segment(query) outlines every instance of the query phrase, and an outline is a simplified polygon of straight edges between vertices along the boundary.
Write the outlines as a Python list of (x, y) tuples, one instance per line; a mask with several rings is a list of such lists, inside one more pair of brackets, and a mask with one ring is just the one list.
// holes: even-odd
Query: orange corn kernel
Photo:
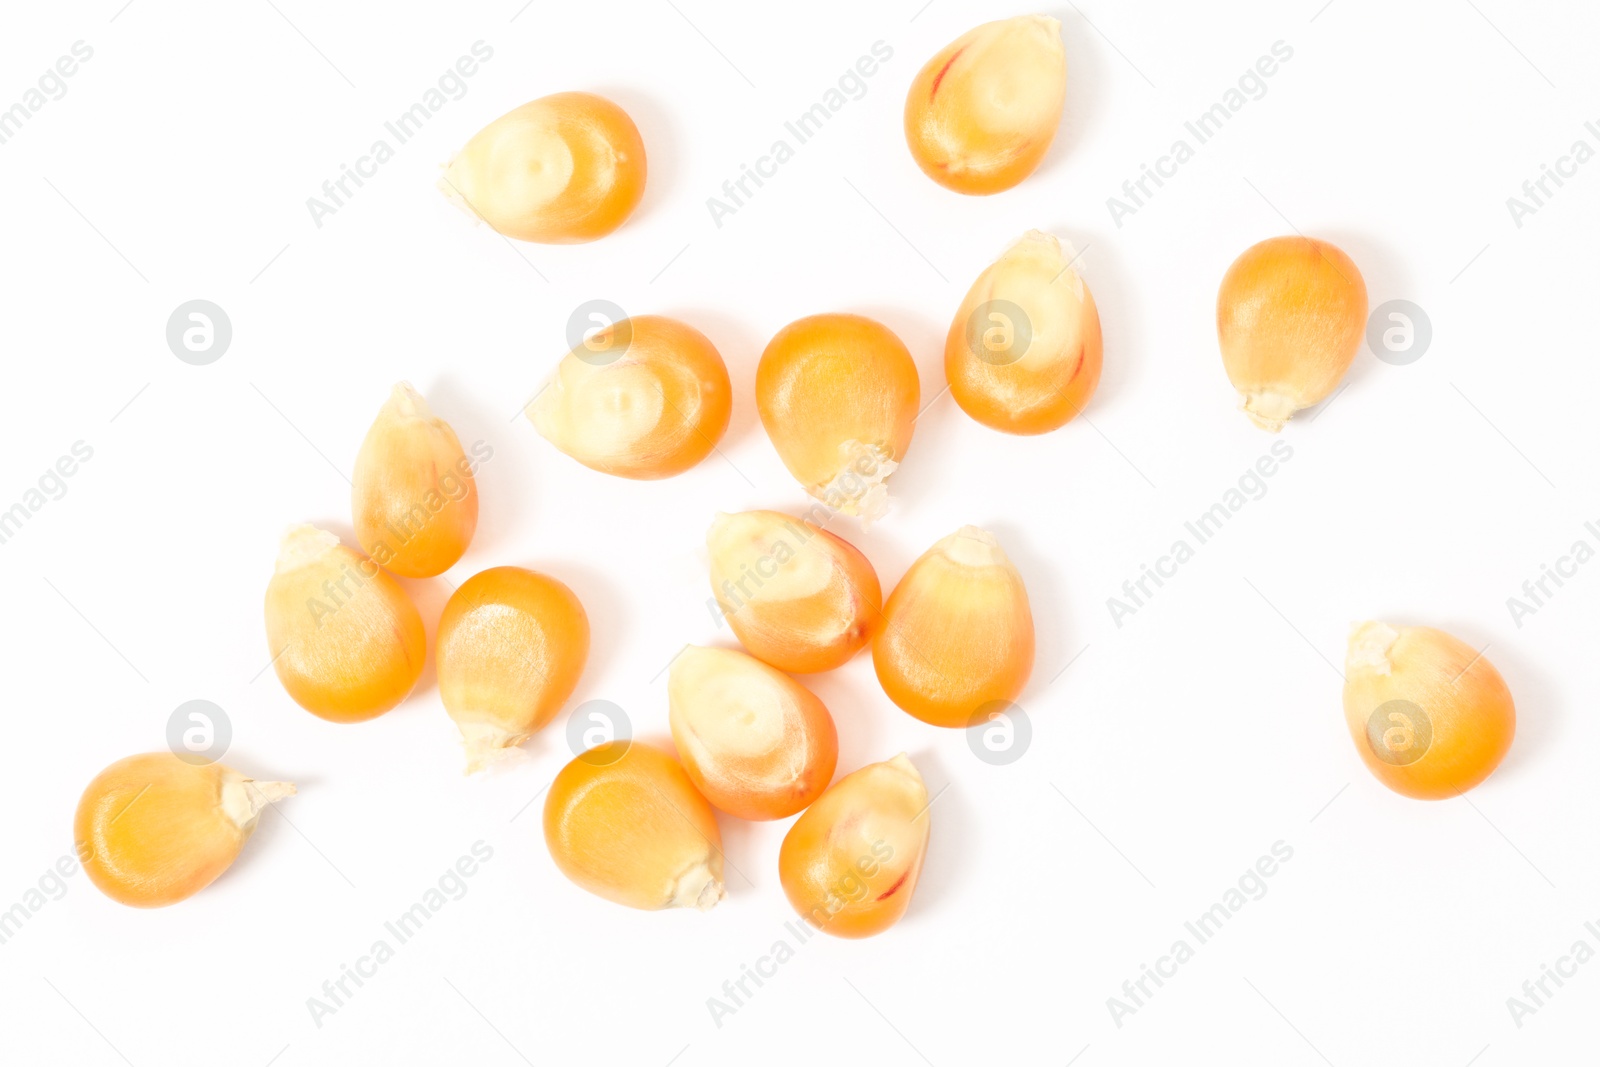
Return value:
[(572, 590), (552, 577), (520, 567), (504, 566), (482, 571), (463, 583), (450, 597), (441, 616), (436, 641), (436, 664), (442, 702), (461, 732), (470, 774), (503, 756), (549, 722), (573, 693), (586, 664), (591, 633), (584, 608)]
[(74, 830), (77, 852), (90, 879), (108, 897), (127, 906), (154, 908), (172, 904), (198, 893), (221, 875), (233, 862), (252, 833), (264, 806), (295, 793), (292, 783), (254, 781), (220, 764), (192, 764), (167, 751), (126, 757), (103, 770), (85, 789), (75, 815)]
[(782, 670), (803, 673), (831, 670), (850, 660), (868, 641), (882, 608), (882, 593), (876, 573), (864, 555), (846, 541), (811, 522), (772, 511), (750, 511), (737, 514), (719, 514), (707, 535), (711, 584), (716, 601), (738, 639), (753, 655)]
[(750, 820), (768, 820), (791, 816), (811, 804), (831, 781), (838, 752), (835, 722), (820, 699), (787, 675), (743, 652), (690, 645), (673, 661), (669, 677), (669, 715), (673, 739), (692, 783), (714, 806), (731, 815)]
[(478, 498), (471, 466), (453, 429), (443, 420), (433, 415), (424, 397), (407, 383), (398, 383), (366, 436), (357, 458), (352, 490), (352, 506), (356, 537), (364, 551), (392, 573), (408, 577), (430, 577), (443, 573), (461, 558), (474, 535), (478, 517)]
[(357, 722), (375, 717), (404, 701), (420, 677), (425, 661), (425, 632), (419, 613), (399, 584), (367, 556), (340, 543), (336, 535), (302, 524), (287, 531), (265, 599), (266, 631), (275, 670), (288, 695), (305, 709), (332, 722)]
[(723, 898), (721, 838), (712, 809), (676, 760), (662, 750), (636, 741), (612, 741), (591, 749), (568, 763), (557, 775), (549, 789), (544, 812), (544, 832), (551, 855), (561, 872), (578, 886), (607, 900), (645, 910), (690, 906), (707, 911)]
[(986, 195), (1012, 188), (1031, 174), (1045, 155), (1059, 126), (1065, 100), (1067, 71), (1059, 20), (1034, 14), (992, 22), (974, 28), (944, 48), (920, 70), (909, 89), (904, 114), (905, 132), (912, 156), (923, 171), (941, 185), (963, 194)]
[(1512, 696), (1500, 674), (1480, 652), (1449, 634), (1427, 627), (1392, 627), (1375, 621), (1353, 627), (1348, 648), (1343, 700), (1347, 724), (1362, 760), (1379, 781), (1400, 794), (1421, 799), (1452, 798), (1479, 784), (1495, 770), (1511, 746), (1517, 724)]
[(525, 412), (539, 433), (563, 452), (591, 469), (634, 479), (655, 479), (676, 475), (696, 465), (712, 451), (728, 427), (732, 406), (730, 380), (721, 356), (706, 336), (684, 323), (663, 316), (642, 316), (614, 323), (595, 333), (562, 358), (547, 386), (530, 402)]
[(760, 419), (786, 467), (810, 494), (834, 509), (870, 519), (880, 517), (887, 508), (886, 480), (898, 465), (910, 443), (921, 393), (916, 367), (904, 344), (890, 329), (871, 319), (852, 314), (822, 314), (800, 319), (783, 328), (767, 346), (757, 366), (756, 389)]
[(642, 197), (646, 179), (646, 155), (637, 127), (623, 108), (600, 96), (582, 92), (564, 92), (537, 99), (507, 113), (475, 134), (446, 167), (438, 187), (450, 200), (503, 235), (544, 244), (589, 242), (614, 231), (630, 216)]
[(873, 641), (873, 657), (877, 675), (889, 699), (916, 718), (936, 726), (964, 728), (987, 719), (990, 712), (1014, 701), (1024, 688), (1033, 668), (1035, 645), (1033, 620), (1023, 580), (993, 535), (969, 525), (938, 542), (914, 562), (893, 591), (884, 609), (885, 620)]
[(1328, 242), (1296, 236), (1271, 238), (1249, 248), (1231, 266), (1223, 279), (1217, 302), (1218, 337), (1224, 365), (1232, 386), (1239, 392), (1241, 409), (1261, 428), (1277, 433), (1296, 411), (1316, 405), (1332, 393), (1352, 363), (1364, 336), (1368, 305), (1366, 288), (1360, 271), (1345, 253)]
[(1039, 434), (1059, 428), (1078, 414), (1092, 395), (1100, 378), (1102, 358), (1101, 326), (1095, 302), (1056, 237), (1036, 230), (1025, 234), (976, 280), (953, 321), (946, 340), (945, 368), (953, 398), (968, 415), (988, 427), (1015, 434)]
[(802, 917), (823, 932), (850, 939), (877, 935), (897, 922), (908, 908), (921, 871), (929, 835), (928, 793), (922, 777), (903, 752), (889, 761), (871, 764), (844, 777), (830, 788), (794, 822), (781, 845), (779, 861), (780, 879), (790, 903)]

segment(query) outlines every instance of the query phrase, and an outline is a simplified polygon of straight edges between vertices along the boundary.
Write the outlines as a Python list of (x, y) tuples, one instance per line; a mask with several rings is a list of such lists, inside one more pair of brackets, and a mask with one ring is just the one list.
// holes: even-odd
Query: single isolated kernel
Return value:
[(1333, 392), (1351, 364), (1363, 339), (1368, 307), (1366, 287), (1359, 269), (1343, 251), (1328, 242), (1298, 236), (1270, 238), (1247, 249), (1231, 266), (1223, 279), (1217, 302), (1218, 337), (1227, 377), (1240, 395), (1240, 407), (1257, 426), (1278, 433), (1295, 412), (1318, 404)]
[(478, 525), (478, 498), (472, 466), (450, 424), (433, 415), (425, 399), (407, 382), (396, 384), (361, 446), (356, 462), (352, 490), (352, 507), (356, 537), (364, 551), (392, 573), (408, 577), (431, 577), (442, 573), (462, 558)]
[(1032, 229), (980, 275), (967, 294), (950, 327), (945, 348), (945, 369), (953, 398), (968, 415), (988, 427), (1014, 434), (1040, 434), (1059, 428), (1081, 412), (1099, 383), (1102, 360), (1101, 325), (1093, 296), (1070, 264), (1075, 255), (1052, 235)]
[(126, 757), (103, 770), (86, 788), (75, 814), (74, 833), (78, 855), (92, 882), (111, 899), (133, 907), (163, 907), (190, 897), (217, 879), (233, 862), (256, 827), (260, 812), (269, 804), (296, 793), (292, 783), (254, 781), (220, 764), (192, 764), (167, 751)]
[(678, 762), (661, 749), (640, 742), (619, 740), (594, 747), (565, 765), (551, 784), (544, 811), (544, 833), (552, 857), (563, 874), (578, 886), (607, 900), (645, 910), (687, 906), (709, 911), (724, 897), (722, 843), (713, 811)]
[(503, 235), (540, 243), (582, 243), (610, 234), (626, 220), (641, 200), (646, 180), (646, 155), (637, 127), (622, 108), (603, 97), (583, 92), (563, 92), (531, 101), (500, 117), (474, 135), (446, 166), (438, 185), (447, 198)]
[(1512, 744), (1516, 722), (1513, 699), (1501, 675), (1479, 651), (1448, 633), (1427, 627), (1392, 627), (1378, 621), (1354, 625), (1349, 639), (1343, 700), (1347, 724), (1362, 760), (1378, 780), (1398, 793), (1423, 800), (1455, 797), (1481, 783), (1496, 769)]
[(759, 416), (784, 465), (811, 495), (836, 510), (870, 520), (881, 517), (887, 507), (886, 481), (902, 459), (911, 439), (920, 397), (918, 373), (907, 348), (891, 330), (870, 318), (849, 314), (822, 314), (799, 319), (778, 332), (764, 350), (757, 368), (756, 388)]
[(355, 722), (373, 718), (398, 705), (411, 691), (423, 671), (426, 637), (420, 614), (400, 585), (367, 556), (342, 544), (334, 534), (303, 524), (286, 532), (265, 598), (265, 620), (270, 654), (277, 676), (292, 699), (312, 713), (334, 722)]
[(591, 633), (584, 608), (570, 588), (552, 577), (520, 567), (504, 566), (482, 571), (460, 585), (445, 605), (436, 636), (436, 665), (442, 703), (461, 731), (469, 773), (474, 773), (518, 746), (551, 721), (574, 691), (587, 661)]
[(934, 726), (964, 728), (987, 719), (990, 712), (1017, 700), (1031, 674), (1035, 649), (1034, 623), (1023, 579), (993, 535), (970, 525), (936, 543), (915, 561), (892, 592), (884, 609), (884, 621), (873, 641), (873, 661), (879, 680), (891, 701), (915, 717)]
[(656, 479), (676, 475), (696, 465), (712, 451), (728, 427), (732, 404), (730, 379), (721, 356), (706, 336), (684, 323), (662, 316), (642, 316), (607, 325), (563, 357), (549, 382), (528, 405), (525, 413), (538, 432), (564, 453), (593, 470), (635, 479)]
[(1012, 188), (1034, 171), (1046, 153), (1060, 124), (1066, 93), (1067, 70), (1060, 21), (1049, 16), (1031, 15), (987, 23), (974, 28), (941, 50), (919, 71), (908, 93), (904, 116), (905, 133), (912, 156), (922, 170), (937, 183), (963, 194), (986, 195)]
[(742, 652), (688, 645), (673, 662), (668, 681), (669, 717), (674, 742), (693, 785), (718, 809), (745, 820), (767, 820), (788, 817), (809, 806), (828, 785), (836, 765), (838, 749), (836, 729), (832, 717), (820, 699), (784, 673)]
[(864, 938), (880, 933), (898, 921), (908, 908), (920, 874), (929, 837), (929, 799), (924, 781), (904, 752), (888, 761), (871, 764), (844, 777), (830, 788), (796, 820), (782, 842), (779, 860), (780, 879), (790, 903), (804, 919), (823, 932), (846, 938)]
[(868, 559), (852, 545), (807, 519), (771, 511), (752, 511), (735, 514), (718, 514), (707, 536), (714, 604), (745, 648), (760, 659), (784, 671), (807, 673), (833, 669), (848, 661), (866, 645), (882, 612), (882, 594), (878, 578)]

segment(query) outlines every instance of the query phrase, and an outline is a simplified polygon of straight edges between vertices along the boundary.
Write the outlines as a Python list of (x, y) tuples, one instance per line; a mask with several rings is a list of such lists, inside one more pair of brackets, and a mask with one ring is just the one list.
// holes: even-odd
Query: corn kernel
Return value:
[(803, 318), (784, 327), (767, 346), (757, 366), (756, 389), (760, 419), (786, 467), (810, 494), (834, 509), (869, 519), (881, 517), (887, 506), (886, 480), (898, 465), (910, 443), (921, 391), (917, 370), (906, 347), (892, 331), (872, 319), (850, 314), (823, 314)]
[(966, 413), (985, 426), (1015, 434), (1038, 434), (1057, 429), (1077, 415), (1092, 396), (1100, 377), (1102, 357), (1101, 326), (1095, 302), (1056, 237), (1036, 230), (1028, 232), (980, 276), (969, 291), (950, 328), (945, 349), (945, 368), (953, 398)]
[(905, 132), (912, 155), (919, 167), (939, 184), (964, 194), (987, 195), (1013, 187), (1032, 173), (1047, 152), (1060, 122), (1065, 99), (1067, 70), (1059, 20), (1036, 14), (982, 24), (946, 46), (919, 71), (909, 90), (904, 113)]
[(1033, 620), (1023, 579), (992, 535), (970, 525), (936, 543), (914, 563), (894, 589), (884, 609), (884, 621), (873, 641), (874, 666), (882, 687), (893, 702), (918, 719), (936, 726), (965, 728), (986, 717), (989, 711), (1016, 700), (1032, 672), (1035, 644)]
[(1343, 700), (1347, 724), (1362, 760), (1377, 779), (1398, 793), (1423, 800), (1455, 797), (1483, 781), (1495, 770), (1511, 746), (1515, 730), (1515, 710), (1511, 694), (1500, 674), (1482, 654), (1450, 634), (1427, 627), (1394, 627), (1370, 621), (1353, 628), (1348, 647)]
[(655, 479), (676, 475), (696, 465), (712, 451), (727, 429), (731, 412), (731, 387), (725, 363), (705, 335), (678, 320), (660, 316), (642, 316), (614, 323), (596, 332), (562, 358), (547, 386), (530, 402), (525, 412), (539, 433), (567, 455), (594, 470), (635, 479)]
[(356, 461), (352, 492), (352, 504), (356, 537), (364, 551), (392, 573), (408, 577), (431, 577), (442, 573), (459, 560), (472, 540), (478, 517), (478, 498), (471, 466), (454, 431), (444, 420), (432, 415), (425, 398), (407, 383), (398, 383), (365, 438)]
[(830, 670), (845, 663), (867, 644), (882, 607), (882, 593), (876, 573), (864, 555), (849, 543), (808, 520), (770, 511), (752, 511), (731, 515), (719, 513), (708, 534), (711, 586), (719, 605), (735, 635), (749, 652), (781, 670), (802, 673)]
[(233, 862), (256, 827), (260, 812), (266, 805), (296, 793), (292, 783), (254, 781), (220, 764), (194, 765), (167, 751), (127, 757), (107, 767), (88, 785), (77, 808), (74, 825), (77, 852), (90, 879), (108, 897), (127, 906), (154, 908), (173, 904), (199, 892), (221, 875)]
[(823, 932), (845, 938), (862, 938), (876, 935), (896, 923), (908, 909), (921, 871), (929, 835), (929, 798), (923, 779), (904, 753), (890, 760), (868, 765), (840, 779), (795, 821), (781, 845), (779, 861), (780, 879), (790, 903), (802, 917)]
[(441, 700), (461, 730), (470, 774), (503, 756), (549, 722), (574, 691), (586, 663), (591, 636), (587, 616), (577, 597), (566, 585), (546, 575), (519, 567), (503, 566), (479, 572), (454, 591), (443, 610), (436, 639), (436, 662)]
[(425, 632), (419, 613), (399, 584), (367, 556), (340, 543), (336, 535), (302, 524), (287, 531), (265, 599), (266, 631), (275, 670), (288, 695), (305, 709), (332, 722), (357, 722), (375, 717), (404, 701), (420, 677), (425, 661)]
[(1231, 383), (1240, 395), (1240, 407), (1257, 426), (1276, 433), (1296, 411), (1316, 405), (1332, 393), (1352, 363), (1363, 338), (1367, 313), (1367, 291), (1360, 271), (1345, 253), (1328, 242), (1296, 236), (1271, 238), (1249, 248), (1229, 267), (1218, 294), (1217, 321), (1222, 360)]
[(583, 92), (564, 92), (537, 99), (507, 113), (475, 134), (447, 165), (438, 187), (455, 204), (506, 236), (542, 243), (575, 243), (595, 240), (615, 230), (630, 216), (642, 197), (646, 179), (645, 148), (635, 125), (624, 109), (603, 97)]
[(690, 645), (672, 663), (668, 686), (671, 733), (688, 775), (701, 794), (721, 811), (750, 821), (789, 817), (810, 805), (829, 784), (837, 761), (837, 736), (833, 719), (820, 699), (785, 674), (745, 653)]
[(722, 843), (713, 811), (675, 759), (660, 749), (640, 742), (618, 740), (594, 747), (565, 765), (551, 784), (544, 811), (544, 832), (551, 855), (561, 872), (578, 886), (607, 900), (645, 910), (692, 906), (707, 911), (724, 897)]

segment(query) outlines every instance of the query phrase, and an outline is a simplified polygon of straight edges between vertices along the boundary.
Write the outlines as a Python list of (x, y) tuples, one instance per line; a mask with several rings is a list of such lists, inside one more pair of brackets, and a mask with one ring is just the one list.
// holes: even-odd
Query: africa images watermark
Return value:
[(62, 499), (68, 492), (67, 480), (77, 473), (82, 463), (87, 463), (94, 455), (94, 449), (84, 441), (80, 440), (72, 444), (69, 455), (62, 455), (39, 476), (35, 486), (25, 490), (18, 502), (0, 512), (0, 544), (6, 544), (16, 537), (23, 525), (49, 503)]
[(814, 502), (794, 521), (784, 525), (788, 535), (773, 542), (765, 554), (744, 568), (737, 579), (725, 579), (717, 593), (707, 599), (706, 607), (719, 629), (725, 622), (726, 616), (739, 610), (770, 580), (846, 507), (869, 498), (895, 466), (892, 460), (885, 459), (877, 447), (865, 446), (856, 450), (853, 459), (829, 483), (823, 500)]
[[(1526, 219), (1538, 213), (1565, 186), (1565, 180), (1575, 178), (1579, 172), (1579, 168), (1596, 157), (1597, 149), (1588, 139), (1580, 137), (1572, 143), (1567, 153), (1556, 158), (1554, 165), (1542, 162), (1539, 174), (1524, 181), (1521, 188), (1521, 197), (1514, 195), (1507, 198), (1506, 205), (1512, 221), (1517, 229), (1522, 229)], [(1600, 144), (1600, 123), (1592, 119), (1584, 124), (1584, 132)]]
[(1521, 629), (1526, 618), (1535, 614), (1544, 607), (1566, 583), (1578, 575), (1580, 567), (1596, 557), (1600, 538), (1600, 522), (1585, 522), (1584, 530), (1590, 539), (1581, 537), (1574, 541), (1567, 553), (1556, 558), (1554, 564), (1541, 563), (1539, 576), (1522, 582), (1521, 596), (1514, 595), (1507, 598), (1506, 607), (1516, 628)]
[(77, 73), (82, 63), (87, 63), (94, 55), (94, 49), (81, 39), (70, 45), (70, 54), (61, 56), (37, 78), (35, 85), (24, 91), (18, 102), (0, 111), (0, 145), (7, 143), (16, 136), (27, 122), (50, 102), (62, 99), (68, 92), (67, 79)]
[(322, 597), (310, 596), (305, 605), (318, 627), (352, 598), (357, 591), (378, 574), (378, 569), (388, 565), (405, 545), (422, 533), (449, 502), (458, 502), (468, 494), (467, 478), (475, 474), (494, 454), (493, 446), (480, 439), (471, 445), (470, 456), (464, 454), (454, 467), (438, 474), (435, 485), (410, 505), (402, 518), (386, 520), (384, 530), (395, 540), (382, 539), (372, 545), (367, 559), (343, 568), (337, 580), (329, 579), (322, 584)]
[(18, 901), (0, 913), (0, 945), (8, 944), (32, 918), (49, 903), (61, 900), (69, 890), (65, 879), (77, 873), (87, 855), (87, 845), (80, 843), (74, 851), (60, 857), (39, 876), (34, 887), (27, 889)]
[(470, 845), (470, 853), (461, 856), (439, 876), (435, 884), (424, 891), (419, 900), (393, 920), (382, 924), (386, 937), (377, 938), (365, 954), (357, 957), (353, 965), (341, 963), (339, 974), (323, 982), (320, 996), (314, 995), (306, 998), (306, 1006), (316, 1027), (323, 1028), (325, 1018), (342, 1010), (366, 982), (379, 974), (379, 968), (394, 958), (397, 948), (409, 942), (449, 903), (462, 900), (469, 891), (468, 883), (494, 855), (494, 849), (482, 839)]
[(894, 857), (894, 847), (880, 839), (872, 842), (869, 855), (861, 855), (830, 888), (826, 899), (804, 916), (805, 922), (786, 921), (782, 928), (788, 937), (780, 937), (751, 965), (741, 964), (739, 977), (723, 981), (720, 996), (707, 997), (706, 1005), (715, 1026), (720, 1030), (726, 1018), (737, 1013), (765, 983), (777, 975), (779, 967), (793, 959), (799, 946), (810, 940), (848, 905), (866, 900), (871, 891), (866, 881)]
[(1176, 177), (1181, 167), (1196, 157), (1198, 148), (1212, 140), (1248, 103), (1262, 99), (1269, 91), (1268, 80), (1293, 58), (1295, 50), (1282, 39), (1271, 44), (1269, 54), (1263, 55), (1237, 79), (1236, 85), (1226, 90), (1218, 101), (1183, 126), (1187, 136), (1175, 139), (1167, 153), (1157, 157), (1153, 165), (1141, 163), (1139, 176), (1123, 181), (1120, 197), (1114, 195), (1107, 198), (1106, 205), (1111, 218), (1118, 229), (1122, 228), (1124, 220), (1144, 208), (1168, 180)]
[(784, 125), (787, 136), (775, 139), (764, 154), (756, 158), (754, 164), (741, 164), (741, 174), (722, 183), (721, 197), (714, 195), (707, 198), (706, 205), (713, 223), (720, 229), (725, 218), (734, 214), (764, 185), (764, 180), (775, 178), (781, 166), (795, 157), (797, 147), (805, 144), (818, 134), (830, 120), (850, 102), (860, 100), (868, 91), (868, 79), (876, 74), (881, 64), (888, 62), (894, 55), (893, 48), (880, 39), (871, 45), (869, 54), (862, 55), (838, 77), (835, 86), (826, 90), (818, 102)]
[[(1579, 938), (1571, 946), (1569, 951), (1556, 959), (1554, 965), (1541, 963), (1539, 976), (1525, 981), (1520, 989), (1521, 997), (1514, 995), (1507, 998), (1506, 1007), (1516, 1028), (1521, 1030), (1527, 1017), (1538, 1013), (1565, 985), (1565, 981), (1577, 976), (1579, 967), (1596, 958), (1596, 949), (1587, 938)], [(1592, 920), (1583, 925), (1586, 933), (1600, 944), (1600, 926)]]
[(1157, 958), (1153, 966), (1141, 962), (1139, 977), (1124, 981), (1120, 996), (1107, 997), (1106, 1005), (1116, 1028), (1122, 1028), (1125, 1018), (1135, 1014), (1148, 1003), (1166, 982), (1176, 976), (1180, 967), (1194, 958), (1197, 948), (1211, 941), (1233, 917), (1239, 914), (1250, 902), (1262, 900), (1268, 891), (1267, 881), (1294, 857), (1294, 849), (1283, 840), (1277, 840), (1270, 848), (1270, 854), (1260, 856), (1237, 880), (1236, 884), (1225, 891), (1220, 900), (1195, 919), (1184, 923), (1184, 930), (1195, 940), (1192, 946), (1184, 936), (1174, 940), (1167, 953)]
[(1121, 597), (1114, 595), (1107, 598), (1106, 605), (1116, 628), (1122, 628), (1124, 621), (1146, 606), (1160, 588), (1177, 575), (1179, 567), (1194, 558), (1198, 546), (1204, 545), (1219, 533), (1227, 522), (1253, 501), (1260, 501), (1269, 489), (1267, 481), (1294, 456), (1293, 447), (1281, 438), (1272, 443), (1268, 454), (1264, 454), (1238, 478), (1236, 485), (1225, 491), (1220, 500), (1193, 520), (1183, 523), (1188, 536), (1175, 539), (1167, 553), (1157, 558), (1154, 565), (1143, 564), (1139, 575), (1123, 582)]
[(379, 167), (393, 159), (397, 148), (412, 139), (430, 119), (449, 103), (463, 98), (468, 92), (467, 80), (476, 74), (481, 63), (486, 63), (494, 57), (494, 49), (480, 39), (470, 46), (470, 55), (462, 55), (437, 78), (435, 85), (425, 90), (420, 99), (383, 126), (395, 143), (381, 137), (373, 142), (366, 153), (358, 157), (353, 166), (341, 163), (339, 175), (323, 182), (321, 196), (307, 197), (306, 206), (316, 228), (321, 229), (326, 217), (337, 213), (368, 180), (377, 175)]

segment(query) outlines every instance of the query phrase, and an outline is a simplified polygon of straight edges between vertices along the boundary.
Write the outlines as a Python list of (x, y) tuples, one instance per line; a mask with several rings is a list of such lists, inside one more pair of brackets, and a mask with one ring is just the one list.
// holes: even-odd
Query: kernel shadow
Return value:
[(621, 106), (635, 122), (645, 146), (646, 178), (643, 197), (630, 218), (624, 222), (624, 227), (652, 218), (672, 202), (684, 170), (679, 146), (683, 141), (675, 115), (659, 105), (657, 96), (645, 90), (630, 87), (602, 85), (593, 91)]
[(1107, 84), (1105, 57), (1095, 43), (1104, 40), (1077, 10), (1060, 9), (1044, 12), (1061, 21), (1067, 69), (1067, 85), (1062, 117), (1051, 145), (1036, 171), (1028, 178), (1047, 180), (1065, 174), (1072, 157), (1094, 128), (1102, 110), (1094, 105), (1104, 97), (1095, 88)]

